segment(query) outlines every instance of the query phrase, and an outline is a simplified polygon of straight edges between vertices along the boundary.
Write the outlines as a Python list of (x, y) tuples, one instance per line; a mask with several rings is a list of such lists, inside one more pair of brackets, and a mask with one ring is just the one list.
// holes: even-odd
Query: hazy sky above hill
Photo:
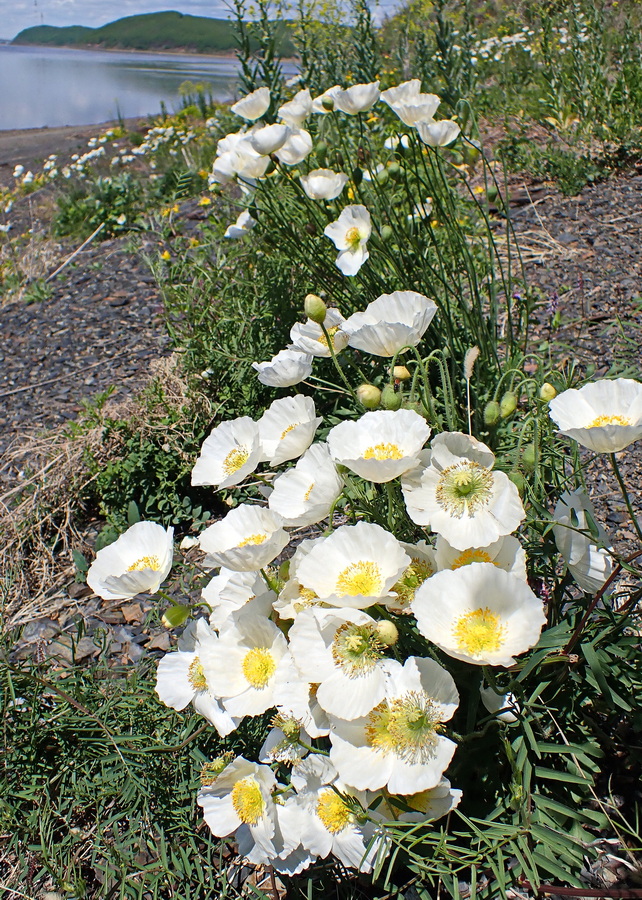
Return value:
[[(125, 16), (174, 9), (187, 14), (224, 18), (228, 16), (228, 8), (222, 0), (180, 0), (174, 4), (169, 0), (0, 0), (0, 38), (13, 38), (17, 33), (25, 28), (43, 24), (56, 26), (79, 25), (97, 27)], [(394, 5), (394, 0), (381, 0), (378, 11), (391, 9)]]

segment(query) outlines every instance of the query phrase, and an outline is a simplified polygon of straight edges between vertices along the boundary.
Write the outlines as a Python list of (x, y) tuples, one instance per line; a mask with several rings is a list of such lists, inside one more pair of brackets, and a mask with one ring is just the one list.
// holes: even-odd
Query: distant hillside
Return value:
[[(180, 49), (201, 52), (221, 52), (234, 50), (236, 46), (232, 24), (226, 20), (186, 15), (172, 11), (124, 17), (99, 28), (76, 26), (66, 27), (38, 26), (22, 30), (11, 43), (38, 45), (76, 47), (90, 47), (139, 50), (169, 50)], [(292, 50), (285, 25), (283, 29), (284, 42), (281, 51), (288, 56)]]

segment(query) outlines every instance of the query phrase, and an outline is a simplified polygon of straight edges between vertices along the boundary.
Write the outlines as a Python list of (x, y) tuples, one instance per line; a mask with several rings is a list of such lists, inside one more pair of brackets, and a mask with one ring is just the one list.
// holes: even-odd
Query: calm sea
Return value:
[(185, 80), (208, 83), (214, 99), (227, 100), (234, 96), (238, 66), (235, 57), (96, 51), (4, 45), (0, 44), (0, 130), (101, 123), (121, 116), (125, 118), (159, 113), (162, 100), (170, 111), (180, 107), (178, 88)]

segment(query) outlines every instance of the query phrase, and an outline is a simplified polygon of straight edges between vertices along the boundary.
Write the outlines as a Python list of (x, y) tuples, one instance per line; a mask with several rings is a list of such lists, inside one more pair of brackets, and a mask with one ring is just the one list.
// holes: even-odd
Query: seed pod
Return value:
[(323, 141), (318, 141), (315, 147), (315, 153), (319, 162), (323, 165), (325, 162), (327, 155), (328, 147), (327, 143)]
[(363, 171), (357, 166), (352, 173), (352, 180), (356, 187), (359, 187), (362, 182), (363, 178)]
[(522, 453), (522, 466), (526, 472), (531, 473), (534, 471), (536, 463), (536, 449), (535, 444), (532, 443), (525, 446)]

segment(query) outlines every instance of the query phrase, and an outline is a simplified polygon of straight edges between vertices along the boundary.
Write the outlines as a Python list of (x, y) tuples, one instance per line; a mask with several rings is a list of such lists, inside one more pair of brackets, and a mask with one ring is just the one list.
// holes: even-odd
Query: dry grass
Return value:
[[(11, 485), (0, 497), (0, 629), (10, 630), (38, 617), (54, 615), (74, 602), (65, 587), (74, 579), (73, 549), (85, 554), (92, 549), (87, 537), (92, 530), (89, 512), (82, 503), (97, 468), (118, 457), (121, 447), (119, 437), (106, 437), (103, 423), (107, 420), (125, 420), (136, 424), (142, 437), (162, 427), (159, 423), (169, 409), (182, 410), (187, 403), (187, 384), (181, 373), (178, 358), (173, 356), (151, 363), (149, 383), (135, 399), (118, 404), (105, 404), (92, 427), (69, 430), (68, 426), (49, 431), (27, 432), (19, 434), (0, 461), (0, 484)], [(179, 448), (190, 428), (191, 419), (186, 411), (166, 438), (173, 448)], [(149, 398), (152, 390), (163, 398), (156, 411)]]

